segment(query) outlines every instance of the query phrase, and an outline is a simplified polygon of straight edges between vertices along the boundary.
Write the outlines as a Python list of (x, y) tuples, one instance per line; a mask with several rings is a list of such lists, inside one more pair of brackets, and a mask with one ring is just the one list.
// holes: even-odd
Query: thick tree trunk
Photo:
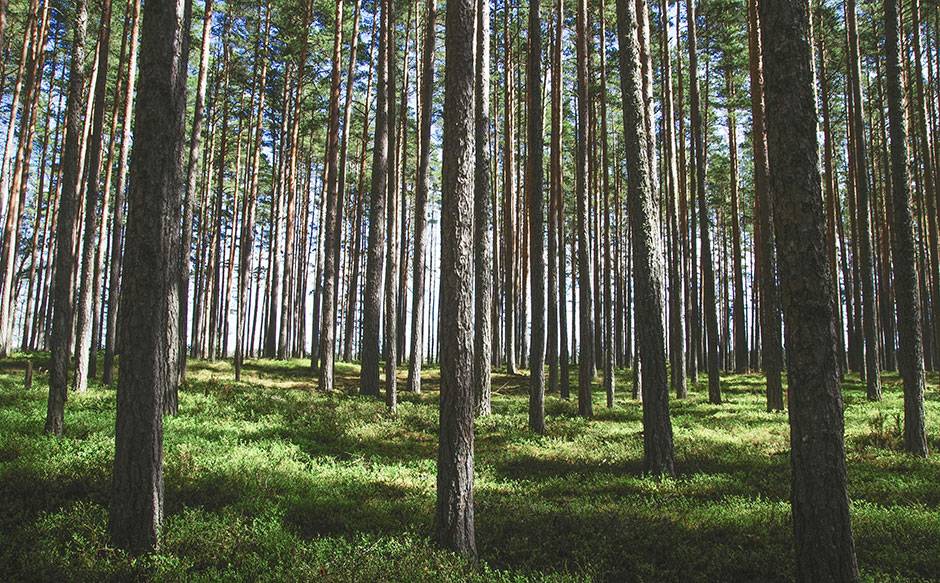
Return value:
[(436, 536), (441, 546), (470, 557), (476, 556), (473, 503), (474, 396), (473, 391), (473, 249), (474, 119), (474, 0), (448, 0), (446, 14), (445, 110), (441, 241), (442, 256), (441, 315), (450, 330), (442, 336), (441, 356), (440, 440), (438, 452)]
[(853, 581), (858, 579), (847, 494), (842, 401), (839, 386), (830, 274), (825, 251), (825, 228), (819, 164), (815, 91), (809, 4), (803, 0), (779, 0), (760, 3), (760, 19), (763, 24), (766, 77), (767, 130), (776, 239), (779, 246), (780, 279), (785, 323), (790, 401), (791, 456), (792, 470), (791, 495), (797, 577), (798, 581)]
[(168, 388), (178, 382), (179, 339), (178, 334), (178, 235), (183, 178), (182, 161), (186, 106), (186, 82), (191, 4), (185, 0), (173, 2), (146, 2), (143, 15), (141, 76), (135, 122), (135, 137), (128, 202), (128, 226), (122, 304), (122, 335), (133, 340), (125, 345), (118, 389), (114, 472), (109, 523), (112, 544), (135, 554), (157, 548), (163, 513), (162, 448), (163, 444), (162, 399)]

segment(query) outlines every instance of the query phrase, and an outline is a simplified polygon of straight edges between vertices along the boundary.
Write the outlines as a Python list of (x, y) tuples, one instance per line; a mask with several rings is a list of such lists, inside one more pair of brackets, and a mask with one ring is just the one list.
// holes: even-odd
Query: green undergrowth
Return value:
[[(494, 415), (476, 421), (476, 526), (480, 562), (473, 564), (435, 547), (432, 541), (438, 413), (437, 370), (425, 372), (423, 394), (401, 394), (398, 414), (390, 415), (381, 401), (356, 395), (358, 366), (337, 364), (337, 390), (328, 394), (316, 391), (308, 360), (247, 362), (242, 383), (233, 382), (230, 362), (190, 362), (190, 378), (181, 391), (179, 415), (165, 422), (165, 521), (160, 552), (134, 559), (108, 546), (107, 529), (115, 402), (114, 391), (93, 382), (87, 394), (68, 396), (65, 437), (57, 440), (42, 433), (47, 389), (44, 355), (33, 355), (37, 370), (32, 390), (22, 388), (25, 354), (0, 362), (0, 580), (371, 581), (788, 581), (794, 576), (789, 512), (789, 440), (786, 414), (765, 412), (762, 378), (756, 375), (723, 376), (724, 405), (709, 405), (704, 387), (693, 389), (688, 400), (671, 402), (678, 471), (676, 479), (656, 480), (642, 475), (641, 405), (629, 398), (629, 374), (622, 370), (616, 406), (607, 410), (600, 387), (596, 387), (594, 419), (578, 418), (576, 402), (547, 397), (547, 435), (528, 433), (525, 376), (494, 375)], [(900, 452), (901, 391), (897, 375), (885, 374), (885, 400), (871, 404), (855, 376), (844, 384), (849, 487), (860, 570), (867, 580), (926, 580), (940, 575), (940, 394), (933, 376), (927, 389), (927, 420), (933, 457), (922, 461)]]

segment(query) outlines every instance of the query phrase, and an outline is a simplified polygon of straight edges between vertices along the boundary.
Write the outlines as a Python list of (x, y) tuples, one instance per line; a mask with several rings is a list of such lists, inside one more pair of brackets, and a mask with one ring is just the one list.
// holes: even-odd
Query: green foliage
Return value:
[[(46, 389), (41, 358), (33, 390), (23, 391), (21, 359), (0, 364), (0, 572), (6, 580), (208, 580), (449, 581), (596, 580), (604, 581), (790, 580), (793, 560), (789, 516), (789, 439), (786, 415), (765, 412), (762, 379), (754, 375), (724, 377), (725, 405), (709, 406), (703, 390), (693, 390), (690, 399), (671, 402), (679, 477), (660, 481), (642, 475), (641, 405), (627, 398), (630, 375), (621, 370), (621, 395), (614, 410), (598, 407), (594, 420), (578, 418), (575, 404), (550, 396), (546, 404), (548, 434), (538, 437), (526, 431), (526, 378), (494, 375), (494, 415), (477, 421), (476, 492), (477, 539), (482, 561), (477, 566), (436, 548), (432, 541), (437, 433), (437, 370), (427, 371), (422, 395), (402, 394), (398, 414), (389, 415), (381, 401), (356, 395), (357, 366), (338, 363), (336, 391), (325, 395), (313, 389), (307, 361), (252, 361), (246, 364), (243, 383), (233, 383), (229, 363), (192, 362), (189, 383), (182, 389), (180, 415), (166, 419), (165, 456), (166, 520), (159, 554), (133, 559), (110, 547), (106, 532), (113, 444), (114, 390), (94, 385), (88, 393), (68, 397), (65, 438), (55, 439), (42, 434)], [(917, 580), (940, 572), (940, 461), (914, 459), (900, 452), (897, 418), (903, 404), (897, 378), (888, 376), (883, 403), (869, 403), (857, 378), (846, 383), (846, 443), (854, 524), (862, 573), (869, 580)], [(927, 425), (934, 430), (940, 422), (940, 397), (933, 383), (928, 390)], [(934, 432), (932, 450), (940, 448)]]

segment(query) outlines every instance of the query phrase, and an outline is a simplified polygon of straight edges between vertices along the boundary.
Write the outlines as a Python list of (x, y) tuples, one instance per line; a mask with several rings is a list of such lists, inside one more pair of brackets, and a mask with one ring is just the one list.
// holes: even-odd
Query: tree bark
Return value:
[(136, 554), (157, 548), (163, 513), (162, 447), (163, 443), (162, 400), (169, 386), (178, 383), (178, 295), (180, 196), (183, 186), (182, 162), (186, 106), (186, 86), (191, 6), (186, 0), (172, 2), (146, 2), (143, 15), (141, 77), (135, 121), (135, 137), (128, 202), (128, 225), (122, 303), (122, 335), (135, 340), (125, 345), (118, 389), (114, 471), (109, 522), (111, 541), (117, 547)]
[[(923, 354), (921, 320), (912, 207), (908, 167), (907, 139), (904, 115), (902, 74), (900, 69), (901, 51), (899, 39), (900, 13), (898, 0), (884, 0), (887, 102), (890, 132), (891, 176), (893, 215), (892, 237), (896, 292), (899, 342), (898, 361), (904, 387), (904, 449), (912, 454), (926, 458), (928, 451), (925, 427)], [(914, 11), (918, 10), (915, 0)]]
[[(324, 229), (324, 263), (322, 283), (322, 306), (319, 354), (321, 360), (319, 368), (319, 390), (327, 392), (332, 391), (334, 382), (334, 358), (336, 319), (335, 307), (336, 257), (333, 250), (339, 241), (338, 206), (342, 204), (338, 187), (339, 127), (339, 104), (343, 13), (343, 2), (338, 0), (335, 5), (331, 92), (330, 90), (327, 155), (327, 180), (325, 190), (325, 225), (320, 226)], [(313, 369), (317, 370), (317, 350), (312, 350), (311, 365)]]
[[(488, 0), (476, 0), (476, 34), (475, 89), (474, 101), (475, 109), (474, 241), (475, 265), (474, 283), (475, 289), (474, 366), (474, 393), (476, 414), (482, 417), (491, 413), (491, 405), (492, 315), (494, 271), (492, 254), (491, 217), (493, 209), (491, 194), (491, 163), (488, 141), (490, 121), (490, 4)], [(425, 111), (429, 116), (431, 101), (429, 97)]]
[(75, 254), (72, 242), (75, 236), (79, 196), (81, 121), (84, 108), (83, 93), (85, 72), (84, 57), (87, 34), (87, 5), (85, 0), (78, 0), (74, 19), (66, 120), (66, 134), (62, 156), (63, 171), (62, 180), (63, 185), (59, 203), (56, 236), (54, 302), (50, 343), (51, 358), (49, 376), (49, 392), (45, 431), (58, 436), (62, 435), (64, 427), (64, 406), (67, 395), (68, 370), (71, 352), (72, 323), (74, 306), (72, 288)]
[(842, 401), (839, 386), (834, 321), (829, 268), (825, 252), (825, 229), (819, 166), (816, 105), (809, 3), (804, 0), (762, 1), (759, 14), (763, 26), (768, 146), (775, 233), (779, 248), (779, 267), (786, 336), (788, 373), (790, 392), (791, 494), (797, 581), (856, 581), (858, 577), (847, 495)]
[(645, 461), (646, 470), (655, 475), (675, 475), (671, 420), (669, 416), (669, 391), (666, 368), (665, 327), (662, 309), (664, 290), (659, 208), (651, 181), (652, 167), (648, 161), (647, 110), (643, 96), (643, 77), (640, 60), (640, 40), (636, 33), (640, 20), (634, 0), (618, 0), (617, 7), (621, 89), (623, 103), (625, 146), (628, 169), (628, 190), (637, 301), (636, 312), (638, 341), (642, 366), (643, 425)]
[(862, 301), (862, 315), (865, 343), (866, 386), (869, 400), (881, 400), (880, 363), (880, 351), (876, 315), (877, 301), (875, 295), (874, 269), (872, 256), (871, 239), (869, 176), (864, 126), (864, 107), (861, 95), (859, 49), (855, 0), (846, 0), (846, 20), (848, 32), (849, 54), (849, 83), (851, 87), (851, 97), (853, 104), (851, 120), (853, 140), (852, 146), (855, 154), (855, 178), (857, 201), (856, 216), (858, 231), (858, 240)]
[(448, 323), (449, 332), (442, 335), (441, 362), (440, 435), (438, 454), (436, 532), (438, 542), (444, 547), (469, 557), (476, 557), (473, 504), (474, 397), (473, 392), (473, 256), (474, 114), (474, 0), (448, 0), (446, 12), (445, 110), (441, 242), (442, 255), (441, 318)]
[(578, 396), (579, 414), (586, 417), (592, 416), (592, 385), (595, 374), (594, 365), (594, 326), (592, 316), (592, 305), (593, 297), (591, 277), (591, 264), (588, 231), (588, 146), (589, 102), (588, 53), (587, 0), (577, 0), (577, 13), (576, 17), (577, 39), (578, 134), (575, 161), (576, 179), (578, 262), (578, 290), (580, 343), (579, 364), (579, 392)]
[(385, 268), (386, 207), (388, 161), (388, 138), (389, 128), (387, 115), (389, 96), (386, 75), (388, 34), (386, 20), (389, 0), (381, 0), (383, 22), (380, 28), (375, 139), (373, 150), (370, 199), (368, 252), (363, 312), (362, 364), (360, 374), (360, 394), (377, 396), (379, 392), (379, 366), (380, 348), (379, 329), (382, 301), (383, 276)]

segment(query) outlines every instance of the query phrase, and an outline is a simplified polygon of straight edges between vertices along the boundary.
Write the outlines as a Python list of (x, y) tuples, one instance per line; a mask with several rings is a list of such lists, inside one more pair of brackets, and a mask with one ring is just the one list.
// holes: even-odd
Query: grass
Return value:
[[(165, 523), (160, 553), (133, 559), (108, 546), (107, 515), (113, 450), (115, 391), (93, 383), (88, 394), (68, 396), (65, 438), (54, 439), (42, 433), (47, 387), (42, 355), (32, 356), (40, 365), (31, 391), (22, 389), (25, 354), (0, 362), (0, 580), (126, 580), (525, 581), (787, 581), (794, 577), (788, 495), (790, 491), (787, 414), (765, 413), (761, 376), (724, 376), (724, 405), (711, 406), (702, 387), (684, 401), (671, 401), (679, 476), (661, 482), (642, 475), (641, 405), (629, 399), (629, 375), (622, 371), (616, 408), (606, 410), (600, 387), (596, 387), (594, 420), (579, 419), (576, 404), (550, 395), (546, 403), (548, 434), (538, 437), (527, 432), (526, 378), (494, 374), (494, 414), (476, 422), (476, 526), (481, 561), (475, 565), (436, 548), (429, 537), (433, 527), (437, 422), (437, 370), (427, 371), (422, 395), (401, 394), (398, 415), (389, 415), (381, 401), (356, 395), (357, 366), (337, 364), (337, 390), (327, 395), (316, 391), (305, 361), (253, 361), (246, 364), (243, 383), (233, 383), (230, 363), (191, 362), (189, 383), (181, 389), (180, 415), (165, 420)], [(882, 403), (867, 402), (862, 384), (854, 376), (844, 385), (849, 486), (859, 565), (865, 580), (914, 581), (940, 576), (940, 452), (923, 461), (899, 452), (901, 399), (898, 376), (888, 374)], [(932, 453), (940, 451), (940, 392), (933, 376), (927, 390), (927, 419)]]

